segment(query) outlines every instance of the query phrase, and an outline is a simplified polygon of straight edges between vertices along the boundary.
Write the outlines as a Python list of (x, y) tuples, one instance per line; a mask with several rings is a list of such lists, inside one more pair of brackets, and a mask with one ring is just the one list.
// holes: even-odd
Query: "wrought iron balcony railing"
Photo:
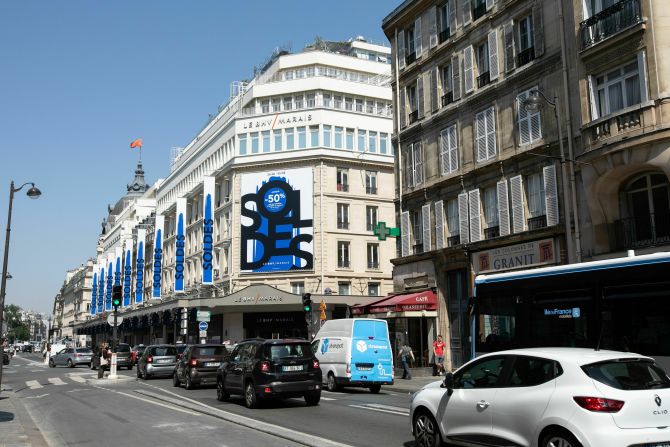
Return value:
[(484, 229), (484, 233), (485, 239), (490, 239), (501, 236), (500, 235), (499, 226), (495, 226)]
[(447, 40), (450, 36), (450, 28), (446, 28), (440, 31), (439, 36), (439, 43), (441, 43)]
[(450, 247), (456, 246), (460, 244), (460, 235), (453, 235), (455, 236), (448, 237), (447, 240), (447, 245)]
[(478, 88), (482, 88), (483, 87), (491, 82), (490, 77), (490, 73), (491, 72), (487, 71), (482, 73), (477, 78), (477, 84)]
[(487, 3), (483, 2), (479, 4), (474, 6), (473, 11), (472, 9), (473, 21), (474, 21), (486, 14), (486, 4)]
[(415, 110), (409, 114), (408, 121), (410, 125), (418, 121), (418, 110)]
[(547, 227), (547, 220), (546, 215), (542, 215), (540, 216), (533, 217), (527, 219), (528, 229), (530, 230), (534, 230)]
[(640, 5), (640, 0), (620, 0), (620, 1), (587, 19), (580, 24), (580, 30), (583, 50), (629, 27), (642, 22), (642, 17)]
[(670, 243), (670, 213), (657, 213), (644, 216), (620, 219), (614, 222), (616, 248), (620, 250), (653, 246)]
[(416, 61), (416, 52), (413, 52), (405, 56), (405, 61), (406, 65), (409, 65)]
[(453, 91), (449, 91), (442, 95), (441, 100), (442, 107), (444, 107), (452, 103), (453, 101)]
[(520, 52), (517, 56), (517, 66), (520, 67), (527, 64), (533, 60), (534, 60), (535, 56), (534, 51), (534, 47), (530, 47)]

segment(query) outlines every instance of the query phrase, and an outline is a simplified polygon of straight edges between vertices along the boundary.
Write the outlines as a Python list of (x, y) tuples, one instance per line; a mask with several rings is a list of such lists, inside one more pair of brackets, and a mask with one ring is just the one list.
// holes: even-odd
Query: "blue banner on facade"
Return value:
[(213, 285), (213, 280), (214, 258), (213, 254), (214, 234), (214, 223), (213, 202), (215, 191), (215, 178), (211, 176), (205, 176), (203, 182), (203, 243), (202, 266), (202, 285)]
[(136, 264), (135, 289), (135, 303), (143, 303), (143, 298), (144, 266), (146, 233), (146, 229), (138, 229), (137, 232)]
[(96, 313), (97, 301), (97, 265), (94, 265), (93, 268), (92, 286), (91, 293), (91, 306), (90, 311), (91, 315), (95, 315)]
[(105, 271), (104, 262), (105, 262), (104, 258), (99, 258), (100, 261), (99, 266), (98, 282), (97, 313), (101, 313), (104, 312), (104, 300), (105, 278)]
[(125, 307), (130, 306), (131, 302), (132, 276), (132, 240), (126, 240), (124, 244), (125, 257), (123, 267), (124, 274), (123, 283), (123, 306)]
[(105, 311), (111, 311), (112, 307), (112, 290), (113, 284), (114, 254), (109, 252), (107, 259), (107, 283), (105, 299)]
[(153, 262), (152, 299), (161, 299), (162, 268), (162, 241), (164, 222), (164, 216), (160, 215), (155, 217), (155, 228)]
[(179, 293), (184, 292), (184, 272), (185, 250), (185, 219), (187, 200), (186, 198), (176, 198), (176, 225), (175, 248), (175, 262), (174, 289), (175, 293)]

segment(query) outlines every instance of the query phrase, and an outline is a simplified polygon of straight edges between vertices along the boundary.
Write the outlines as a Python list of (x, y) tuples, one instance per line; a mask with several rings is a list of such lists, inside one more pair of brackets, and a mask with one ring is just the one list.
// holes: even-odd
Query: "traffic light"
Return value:
[(120, 285), (116, 285), (118, 286), (113, 286), (112, 291), (112, 304), (114, 308), (115, 312), (121, 304), (122, 296), (122, 286)]
[(306, 312), (310, 312), (311, 310), (312, 303), (311, 298), (311, 294), (309, 293), (304, 293), (302, 296), (302, 300), (303, 310)]

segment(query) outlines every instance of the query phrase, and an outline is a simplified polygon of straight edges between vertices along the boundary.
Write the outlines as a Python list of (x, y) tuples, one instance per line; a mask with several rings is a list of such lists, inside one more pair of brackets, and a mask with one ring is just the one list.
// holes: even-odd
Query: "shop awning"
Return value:
[(391, 312), (398, 312), (428, 310), (433, 311), (437, 309), (437, 297), (435, 293), (430, 290), (416, 293), (391, 296), (365, 306), (354, 306), (351, 313), (355, 315)]

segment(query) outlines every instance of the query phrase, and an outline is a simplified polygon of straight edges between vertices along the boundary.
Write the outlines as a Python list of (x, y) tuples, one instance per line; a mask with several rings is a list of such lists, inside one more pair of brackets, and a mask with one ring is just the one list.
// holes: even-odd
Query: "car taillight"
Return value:
[(581, 407), (590, 411), (596, 412), (617, 413), (624, 405), (624, 401), (617, 400), (598, 397), (576, 396), (572, 398)]
[(147, 363), (151, 363), (153, 362), (153, 358), (152, 356), (148, 356), (147, 359)]
[(177, 355), (176, 360), (180, 360), (182, 356), (182, 354), (180, 353), (178, 354)]
[(270, 371), (270, 363), (266, 361), (260, 362), (260, 366), (259, 364), (260, 370), (262, 372), (266, 372), (266, 373)]
[(346, 365), (346, 373), (349, 374), (351, 373), (351, 366), (348, 362)]
[(314, 359), (312, 363), (312, 365), (314, 369), (318, 369), (319, 367), (319, 361), (315, 359)]
[(192, 358), (189, 363), (191, 367), (192, 366), (196, 366), (197, 362), (197, 360), (198, 359)]

